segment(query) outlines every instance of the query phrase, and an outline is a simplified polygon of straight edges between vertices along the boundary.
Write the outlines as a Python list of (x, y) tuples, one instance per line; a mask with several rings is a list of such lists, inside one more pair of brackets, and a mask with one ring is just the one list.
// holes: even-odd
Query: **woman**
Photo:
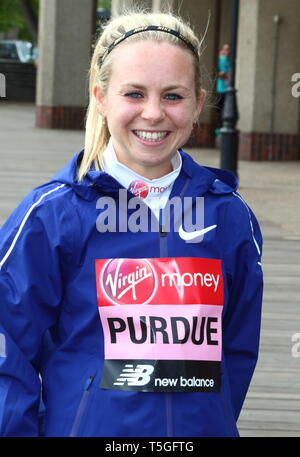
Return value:
[(13, 213), (1, 230), (0, 283), (1, 301), (1, 436), (37, 436), (39, 403), (42, 379), (42, 396), (45, 406), (45, 436), (238, 436), (236, 424), (257, 359), (260, 319), (262, 280), (260, 259), (261, 236), (255, 217), (236, 191), (237, 183), (232, 173), (198, 166), (181, 148), (187, 140), (202, 108), (205, 96), (200, 84), (199, 56), (200, 44), (190, 27), (172, 15), (135, 13), (116, 18), (108, 24), (96, 45), (91, 65), (90, 82), (90, 102), (87, 119), (85, 148), (50, 182), (34, 190)]
[[(218, 67), (218, 76), (216, 82), (216, 91), (218, 95), (218, 100), (217, 104), (218, 112), (218, 127), (221, 128), (222, 124), (222, 114), (223, 108), (225, 101), (225, 95), (230, 84), (230, 57), (229, 59), (230, 51), (230, 45), (225, 43), (219, 52), (217, 67)], [(218, 134), (220, 133), (218, 130)]]

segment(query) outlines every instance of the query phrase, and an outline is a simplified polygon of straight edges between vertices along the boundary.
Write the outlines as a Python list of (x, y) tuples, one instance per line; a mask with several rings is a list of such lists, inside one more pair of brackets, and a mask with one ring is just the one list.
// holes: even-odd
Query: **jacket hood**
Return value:
[(206, 169), (211, 171), (216, 177), (209, 191), (215, 194), (225, 194), (230, 193), (237, 190), (238, 186), (238, 179), (231, 171), (215, 168), (209, 167), (205, 167)]
[[(105, 172), (102, 171), (90, 170), (81, 182), (77, 182), (77, 170), (83, 154), (83, 150), (81, 150), (50, 180), (53, 182), (60, 182), (68, 185), (82, 198), (88, 200), (93, 200), (98, 194), (100, 188), (106, 193), (115, 193), (122, 187), (119, 182)], [(197, 163), (186, 153), (182, 150), (179, 150), (182, 157), (182, 169), (188, 177), (192, 178), (197, 176), (193, 189), (199, 196), (209, 192), (220, 195), (230, 193), (236, 190), (238, 186), (238, 179), (232, 172), (216, 168), (202, 166)]]
[(193, 160), (191, 156), (184, 152), (185, 151), (180, 150), (181, 155), (183, 160), (183, 167), (186, 171), (190, 172), (190, 176), (197, 175), (197, 180), (199, 180), (199, 172), (200, 170), (203, 178), (204, 185), (207, 186), (205, 190), (215, 194), (225, 194), (230, 193), (236, 190), (238, 186), (238, 179), (232, 172), (225, 170), (217, 168), (202, 166)]

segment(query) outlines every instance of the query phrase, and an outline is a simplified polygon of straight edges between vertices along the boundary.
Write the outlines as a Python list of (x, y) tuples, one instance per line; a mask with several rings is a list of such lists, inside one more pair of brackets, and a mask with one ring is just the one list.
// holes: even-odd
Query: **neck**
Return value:
[(117, 157), (118, 161), (130, 169), (134, 172), (141, 176), (151, 180), (160, 178), (164, 176), (173, 171), (173, 167), (171, 163), (171, 161), (163, 166), (154, 167), (146, 166), (135, 164), (131, 165), (123, 162)]

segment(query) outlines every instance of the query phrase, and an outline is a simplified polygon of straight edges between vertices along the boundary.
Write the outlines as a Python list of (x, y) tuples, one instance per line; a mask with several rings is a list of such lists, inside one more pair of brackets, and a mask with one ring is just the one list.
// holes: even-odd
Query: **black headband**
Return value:
[(139, 27), (134, 29), (127, 32), (123, 35), (117, 39), (111, 44), (109, 46), (104, 53), (102, 57), (102, 61), (106, 58), (109, 53), (121, 42), (127, 38), (137, 33), (143, 32), (146, 31), (152, 31), (150, 30), (165, 32), (173, 35), (183, 41), (196, 56), (198, 59), (198, 54), (196, 49), (189, 40), (180, 33), (179, 32), (164, 26), (157, 26), (149, 25), (151, 26)]

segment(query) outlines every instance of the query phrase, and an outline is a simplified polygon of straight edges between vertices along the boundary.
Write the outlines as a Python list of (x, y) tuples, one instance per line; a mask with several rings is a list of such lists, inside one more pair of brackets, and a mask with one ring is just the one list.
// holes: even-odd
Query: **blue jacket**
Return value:
[[(120, 228), (126, 217), (134, 214), (135, 209), (128, 209), (128, 215), (120, 210), (120, 184), (104, 172), (90, 171), (80, 184), (75, 180), (78, 155), (48, 183), (33, 190), (21, 203), (0, 230), (0, 436), (106, 436), (149, 436), (238, 436), (236, 423), (257, 361), (262, 297), (261, 234), (255, 216), (236, 191), (237, 179), (229, 172), (200, 166), (181, 150), (183, 162), (181, 173), (175, 182), (170, 196), (189, 197), (193, 214), (196, 207), (196, 197), (203, 197), (204, 225), (210, 229), (195, 242), (184, 241), (175, 229), (132, 232)], [(101, 218), (110, 203), (116, 205), (116, 231), (101, 231), (101, 225), (108, 223), (109, 216)], [(45, 408), (42, 433), (38, 422), (41, 397)], [(134, 196), (126, 191), (127, 200)], [(170, 212), (173, 223), (175, 213)]]

